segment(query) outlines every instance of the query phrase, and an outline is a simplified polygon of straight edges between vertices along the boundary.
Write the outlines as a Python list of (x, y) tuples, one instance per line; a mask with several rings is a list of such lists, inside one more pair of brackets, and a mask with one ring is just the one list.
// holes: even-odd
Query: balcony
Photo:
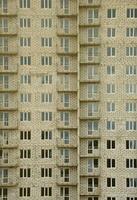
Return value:
[(77, 86), (76, 81), (74, 82), (72, 81), (70, 85), (65, 87), (66, 86), (61, 83), (58, 83), (57, 86), (57, 91), (60, 92), (77, 92)]
[(87, 54), (83, 55), (80, 55), (80, 64), (100, 64), (100, 56), (95, 56), (87, 57)]
[(100, 17), (98, 18), (94, 18), (87, 20), (87, 15), (86, 17), (87, 13), (86, 12), (82, 14), (82, 11), (81, 13), (79, 26), (82, 27), (94, 27), (98, 26), (96, 27), (100, 26), (100, 20), (101, 22)]
[(60, 148), (65, 148), (63, 147), (68, 148), (77, 148), (77, 141), (76, 137), (71, 137), (70, 142), (69, 140), (69, 144), (65, 143), (63, 139), (57, 138), (57, 147)]
[(17, 64), (13, 65), (8, 64), (10, 65), (7, 65), (3, 66), (5, 65), (0, 65), (0, 73), (5, 74), (3, 73), (7, 74), (10, 73), (8, 74), (14, 73), (12, 74), (17, 73)]
[(0, 27), (0, 35), (7, 36), (16, 36), (17, 34), (17, 27), (16, 22), (17, 24), (16, 19), (12, 18), (13, 19), (9, 18), (11, 19), (7, 21), (7, 27)]
[[(0, 50), (0, 54), (3, 55), (16, 55), (18, 51), (17, 49), (17, 45), (16, 47), (14, 43), (13, 47), (12, 45), (6, 46), (1, 47)], [(15, 43), (16, 43), (16, 42), (15, 41)]]
[(18, 125), (18, 121), (17, 112), (16, 111), (10, 112), (5, 111), (7, 112), (3, 112), (9, 115), (5, 116), (8, 117), (4, 119), (6, 120), (3, 119), (3, 121), (0, 121), (0, 125), (1, 129), (7, 130), (12, 129), (14, 130), (17, 129)]
[(101, 167), (95, 168), (90, 169), (90, 171), (88, 171), (87, 166), (87, 164), (88, 162), (86, 158), (81, 158), (80, 163), (80, 176), (83, 177), (91, 177), (100, 176), (101, 173), (100, 168)]
[[(57, 9), (57, 16), (60, 17), (77, 17), (77, 2), (75, 1), (70, 1), (69, 3), (71, 4), (69, 5), (64, 8), (62, 8), (58, 6)], [(61, 5), (60, 4), (59, 0), (57, 1), (57, 5)]]
[(0, 103), (0, 111), (16, 111), (18, 109), (17, 104), (17, 95), (15, 95), (11, 93), (12, 94), (7, 94), (8, 96), (7, 95), (7, 100), (3, 102)]
[(3, 16), (16, 16), (17, 14), (17, 1), (15, 0), (10, 0), (9, 2), (8, 0), (7, 6), (5, 3), (5, 7), (3, 6), (0, 10), (0, 15)]
[(91, 153), (89, 153), (85, 151), (83, 151), (83, 147), (80, 153), (80, 157), (83, 158), (90, 158), (94, 157), (92, 158), (96, 157), (100, 157), (100, 150), (98, 149), (94, 149), (90, 150), (93, 152)]
[(98, 120), (100, 119), (100, 112), (93, 112), (88, 114), (85, 109), (85, 112), (83, 108), (82, 107), (80, 114), (80, 119), (83, 120), (95, 120), (93, 119)]
[[(57, 46), (56, 52), (58, 55), (62, 55), (73, 56), (77, 55), (77, 51), (76, 48), (67, 48), (69, 47), (65, 48), (61, 47), (58, 45)], [(75, 44), (74, 43), (74, 45), (75, 45)]]
[(15, 166), (15, 168), (19, 166), (19, 160), (14, 154), (13, 156), (11, 151), (9, 157), (9, 159), (8, 160), (4, 159), (0, 159), (0, 167), (3, 168), (14, 168)]
[(77, 113), (75, 112), (64, 112), (69, 114), (67, 115), (66, 116), (67, 117), (69, 118), (66, 118), (66, 121), (65, 118), (65, 113), (63, 117), (64, 119), (61, 119), (61, 113), (63, 112), (58, 112), (57, 123), (57, 128), (60, 129), (77, 129)]
[(12, 131), (5, 131), (7, 132), (4, 131), (3, 133), (7, 133), (7, 135), (8, 135), (6, 139), (5, 139), (3, 134), (3, 137), (0, 137), (0, 148), (4, 149), (8, 149), (13, 148), (11, 149), (18, 148), (19, 141), (18, 140), (17, 133), (16, 133)]
[(74, 101), (75, 104), (69, 103), (69, 104), (68, 106), (66, 102), (66, 106), (65, 103), (59, 102), (57, 104), (57, 110), (58, 110), (62, 111), (60, 110), (64, 111), (62, 110), (66, 111), (64, 110), (68, 111), (72, 111), (70, 112), (77, 111), (77, 107), (75, 102)]
[(11, 75), (9, 76), (5, 75), (7, 76), (2, 76), (3, 78), (3, 82), (4, 83), (0, 84), (0, 92), (17, 92), (17, 76), (16, 75), (12, 75), (11, 77)]
[(80, 39), (80, 45), (83, 46), (97, 46), (101, 45), (101, 42), (100, 38), (94, 38), (96, 37), (92, 38), (88, 38), (88, 39), (85, 37), (81, 38)]
[(81, 8), (86, 7), (100, 7), (101, 5), (101, 0), (80, 0), (80, 7), (83, 7)]
[[(80, 190), (80, 195), (83, 196), (91, 196), (89, 195), (99, 196), (101, 193), (101, 189), (97, 187), (93, 187), (92, 190), (92, 192), (88, 192), (87, 190), (88, 189), (84, 187), (84, 188)], [(87, 188), (87, 183), (86, 186)], [(82, 185), (83, 187), (83, 184)]]
[(17, 178), (13, 177), (11, 178), (6, 178), (0, 179), (0, 187), (14, 187), (18, 185), (18, 183)]
[(70, 180), (66, 182), (65, 180), (66, 178), (58, 176), (57, 177), (57, 185), (64, 186), (77, 186), (77, 180), (76, 179), (77, 175), (75, 173), (74, 175), (70, 175), (69, 179)]
[(76, 74), (77, 72), (77, 63), (76, 62), (74, 63), (73, 61), (73, 63), (67, 66), (59, 65), (58, 63), (57, 68), (57, 73), (60, 74)]
[(64, 162), (64, 159), (63, 159), (59, 157), (57, 159), (57, 166), (60, 167), (77, 167), (77, 161), (76, 157), (73, 156), (73, 158), (70, 158), (69, 162)]

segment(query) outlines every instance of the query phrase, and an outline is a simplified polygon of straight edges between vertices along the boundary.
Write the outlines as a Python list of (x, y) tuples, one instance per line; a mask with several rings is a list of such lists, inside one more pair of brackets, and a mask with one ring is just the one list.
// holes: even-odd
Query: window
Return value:
[(129, 83), (124, 86), (126, 86), (125, 90), (126, 88), (126, 93), (129, 94), (136, 94), (137, 92), (137, 84), (135, 83)]
[(0, 7), (0, 8), (2, 11), (2, 13), (7, 13), (8, 11), (8, 0), (1, 0)]
[(99, 143), (98, 145), (98, 140), (89, 140), (88, 143), (88, 154), (92, 153), (91, 154), (94, 152), (94, 150), (98, 149)]
[(69, 90), (70, 86), (70, 78), (69, 74), (65, 74), (61, 76), (60, 77), (60, 84), (62, 85), (63, 84), (64, 85), (64, 89), (67, 90)]
[(20, 0), (20, 5), (19, 3), (20, 8), (30, 8), (30, 0)]
[(126, 159), (126, 168), (137, 168), (137, 159)]
[(70, 26), (70, 22), (69, 19), (60, 19), (60, 28), (64, 30), (63, 31), (66, 33), (69, 33)]
[(115, 66), (107, 66), (107, 74), (110, 75), (114, 75), (115, 73)]
[(31, 65), (31, 56), (21, 56), (20, 59), (20, 65)]
[(87, 49), (88, 53), (87, 51), (88, 61), (92, 61), (95, 57), (99, 56), (99, 48), (97, 47), (91, 47)]
[(116, 182), (115, 178), (107, 178), (107, 187), (115, 187), (116, 186)]
[(87, 124), (88, 135), (92, 135), (94, 131), (98, 131), (99, 127), (98, 128), (99, 124), (98, 121), (89, 121)]
[(50, 130), (47, 131), (43, 130), (41, 132), (41, 140), (52, 140), (52, 131)]
[(9, 143), (9, 136), (8, 131), (4, 130), (0, 130), (0, 145), (8, 145)]
[(60, 0), (60, 8), (63, 9), (65, 14), (68, 14), (69, 12), (69, 2), (70, 4), (69, 0)]
[(52, 38), (41, 38), (41, 46), (44, 47), (52, 47)]
[(52, 168), (41, 168), (41, 177), (52, 177)]
[(126, 149), (137, 149), (137, 140), (126, 140)]
[(29, 187), (22, 187), (24, 188), (19, 188), (19, 196), (22, 197), (26, 197), (31, 196), (31, 188)]
[(61, 95), (61, 104), (62, 102), (64, 107), (69, 107), (70, 103), (70, 94), (65, 93)]
[(137, 73), (137, 66), (133, 65), (133, 67), (131, 64), (130, 66), (126, 66), (126, 75), (136, 75)]
[(48, 9), (52, 8), (52, 0), (41, 0), (41, 8), (50, 8)]
[(52, 75), (43, 75), (41, 78), (41, 83), (44, 84), (52, 84)]
[(70, 64), (70, 58), (67, 56), (61, 56), (60, 59), (60, 65), (63, 66), (64, 70), (69, 70)]
[(137, 200), (137, 197), (127, 197), (126, 200)]
[(0, 49), (4, 52), (8, 52), (8, 44), (9, 42), (8, 37), (0, 37)]
[(4, 126), (8, 126), (9, 124), (9, 113), (7, 112), (0, 112), (0, 123)]
[(0, 75), (0, 87), (4, 88), (6, 88), (4, 89), (9, 88), (9, 76), (5, 75)]
[(137, 103), (133, 102), (129, 102), (125, 104), (125, 108), (126, 112), (137, 112)]
[(126, 121), (125, 128), (126, 126), (126, 130), (132, 131), (137, 130), (137, 121)]
[(97, 103), (88, 103), (87, 106), (87, 110), (88, 110), (87, 114), (88, 116), (92, 116), (96, 113), (98, 113), (99, 109), (99, 104)]
[(29, 93), (21, 93), (20, 96), (20, 102), (23, 103), (30, 103), (31, 101), (31, 94)]
[(137, 178), (127, 178), (126, 181), (126, 185), (127, 187), (136, 188), (137, 186)]
[(98, 178), (88, 178), (88, 192), (94, 192), (94, 188), (95, 190), (98, 186)]
[(88, 94), (88, 98), (93, 98), (95, 94), (96, 95), (98, 92), (98, 84), (88, 84), (87, 86)]
[(8, 183), (9, 181), (8, 182), (9, 177), (8, 173), (8, 169), (0, 169), (0, 177), (1, 183)]
[(98, 159), (92, 158), (90, 159), (88, 159), (88, 164), (87, 162), (88, 169), (88, 173), (92, 173), (94, 170), (94, 169), (98, 168), (99, 164), (99, 163)]
[(41, 102), (44, 103), (51, 103), (52, 101), (52, 93), (42, 93), (41, 96)]
[(70, 48), (69, 49), (70, 45), (70, 39), (66, 37), (64, 37), (60, 39), (60, 47), (64, 49), (62, 50), (66, 53), (68, 53)]
[(108, 9), (107, 12), (107, 18), (116, 18), (116, 9)]
[(133, 28), (127, 28), (126, 31), (126, 36), (129, 37), (137, 37), (137, 28), (135, 27)]
[(64, 163), (69, 163), (70, 157), (70, 150), (65, 148), (66, 149), (61, 149), (60, 152), (60, 158), (63, 159)]
[(60, 120), (65, 124), (63, 125), (68, 126), (69, 125), (70, 117), (70, 113), (68, 112), (61, 112), (60, 115)]
[(94, 22), (94, 20), (99, 18), (99, 10), (97, 9), (90, 9), (92, 10), (88, 10), (88, 16), (87, 20), (88, 18), (88, 23), (90, 24)]
[(31, 177), (31, 169), (29, 168), (20, 168), (20, 177), (24, 177), (26, 178), (29, 177), (27, 178)]
[(115, 149), (115, 140), (107, 140), (107, 149)]
[(20, 131), (20, 140), (31, 140), (31, 131)]
[(107, 168), (115, 168), (115, 159), (107, 159)]
[(21, 79), (20, 80), (21, 84), (31, 84), (31, 76), (29, 75), (24, 75), (26, 74), (22, 75), (21, 74)]
[(94, 40), (94, 38), (98, 38), (99, 36), (99, 28), (97, 27), (92, 27), (94, 28), (89, 28), (87, 29), (88, 37), (88, 42), (93, 42)]
[(7, 70), (8, 70), (9, 66), (9, 57), (5, 56), (0, 56), (0, 69)]
[(31, 112), (20, 112), (20, 121), (31, 121)]
[(60, 139), (64, 141), (64, 144), (69, 144), (70, 140), (69, 142), (70, 138), (70, 134), (69, 131), (65, 130), (64, 130), (60, 132)]
[(29, 149), (20, 149), (20, 158), (23, 159), (25, 158), (30, 159), (31, 157), (31, 150)]
[(52, 57), (50, 56), (41, 56), (41, 65), (52, 65)]
[(60, 196), (63, 197), (64, 200), (69, 200), (69, 197), (70, 193), (69, 195), (70, 191), (69, 187), (60, 187)]
[[(24, 37), (22, 37), (20, 38), (20, 45), (21, 47), (30, 47), (31, 46), (31, 38), (24, 38)], [(20, 60), (20, 62), (22, 66), (22, 62), (26, 63), (28, 59), (28, 58), (31, 59), (29, 58), (30, 56), (27, 57), (23, 57), (22, 55)], [(21, 62), (21, 61), (23, 61)]]
[(8, 18), (1, 18), (0, 21), (0, 27), (1, 31), (6, 32), (8, 32)]
[(114, 28), (108, 28), (107, 31), (107, 37), (115, 37), (116, 29)]
[(0, 95), (0, 106), (3, 107), (9, 107), (9, 94), (5, 93), (1, 94)]
[(116, 51), (115, 47), (107, 47), (107, 56), (114, 57), (116, 56)]
[(107, 84), (107, 93), (111, 93), (111, 94), (115, 93), (115, 84)]
[(8, 163), (9, 159), (8, 161), (9, 156), (9, 152), (6, 150), (4, 150), (0, 149), (0, 159), (1, 163), (6, 164), (4, 163)]
[(0, 199), (3, 200), (8, 200), (8, 189), (6, 188), (0, 188)]
[(30, 28), (31, 26), (31, 19), (29, 18), (20, 18), (20, 28)]
[(44, 18), (46, 19), (41, 19), (41, 28), (47, 28), (47, 29), (52, 27), (52, 19), (50, 18)]
[(60, 169), (60, 177), (63, 178), (64, 183), (65, 182), (69, 182), (69, 176), (70, 172), (69, 169), (65, 168), (64, 169)]
[(127, 11), (127, 18), (137, 18), (137, 8), (132, 9), (134, 8), (128, 8)]
[(115, 121), (107, 121), (107, 130), (115, 130)]
[(131, 57), (137, 56), (137, 47), (126, 47), (126, 56)]
[(107, 200), (116, 200), (116, 198), (114, 197), (107, 197)]
[(52, 158), (52, 149), (41, 149), (41, 158)]
[(87, 66), (87, 79), (93, 79), (96, 78), (94, 79), (99, 78), (99, 76), (98, 67), (94, 66), (89, 66), (91, 65)]
[(52, 121), (52, 112), (41, 112), (41, 120), (44, 121)]
[(115, 103), (113, 102), (107, 102), (107, 111), (110, 112), (114, 112), (115, 110)]

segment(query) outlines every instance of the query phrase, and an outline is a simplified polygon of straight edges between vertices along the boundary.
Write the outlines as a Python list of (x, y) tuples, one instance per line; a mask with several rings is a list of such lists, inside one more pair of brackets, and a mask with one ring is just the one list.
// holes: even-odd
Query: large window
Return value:
[(30, 0), (20, 0), (20, 5), (19, 3), (20, 8), (30, 8)]
[(41, 0), (41, 8), (47, 8), (51, 9), (52, 7), (52, 0)]

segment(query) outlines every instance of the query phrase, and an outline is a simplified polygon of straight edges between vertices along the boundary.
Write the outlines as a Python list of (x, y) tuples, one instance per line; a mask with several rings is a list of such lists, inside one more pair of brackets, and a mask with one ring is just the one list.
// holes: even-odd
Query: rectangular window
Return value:
[(29, 18), (20, 18), (20, 28), (30, 28), (31, 26), (31, 19)]
[(108, 9), (107, 12), (107, 18), (116, 18), (116, 9)]
[(128, 57), (132, 57), (137, 56), (137, 47), (126, 47), (126, 56)]
[(5, 93), (1, 94), (0, 95), (0, 106), (3, 107), (9, 107), (9, 94)]
[(107, 102), (107, 112), (115, 112), (115, 103), (113, 102)]
[(91, 158), (90, 160), (89, 158), (87, 163), (88, 169), (88, 173), (92, 173), (95, 171), (93, 170), (99, 167), (99, 160), (95, 158)]
[(69, 107), (70, 103), (70, 94), (65, 93), (61, 95), (61, 100), (60, 98), (61, 104), (62, 102), (64, 107)]
[(125, 108), (126, 112), (137, 112), (137, 103), (133, 102), (129, 102), (125, 104)]
[(116, 55), (116, 51), (115, 47), (107, 47), (107, 56), (111, 57), (115, 57)]
[(0, 75), (0, 87), (4, 88), (6, 88), (4, 89), (9, 88), (9, 76), (7, 75)]
[(31, 150), (29, 149), (20, 149), (20, 159), (24, 159), (25, 158), (30, 159), (31, 157)]
[(23, 103), (30, 103), (31, 101), (31, 94), (29, 93), (21, 93), (20, 96), (20, 102)]
[(70, 22), (69, 19), (60, 19), (60, 28), (63, 29), (64, 33), (69, 33), (70, 26)]
[(20, 0), (20, 5), (19, 3), (20, 8), (30, 8), (30, 0)]
[(88, 143), (88, 154), (92, 154), (96, 148), (97, 150), (99, 145), (98, 142), (99, 144), (98, 140), (89, 140)]
[(126, 36), (129, 37), (137, 37), (137, 28), (135, 27), (133, 28), (127, 28), (126, 31)]
[(20, 59), (20, 65), (31, 65), (31, 56), (21, 56)]
[(3, 200), (8, 200), (8, 195), (9, 197), (8, 193), (8, 189), (6, 188), (0, 188), (0, 199)]
[(114, 178), (107, 178), (107, 187), (115, 187), (116, 185), (116, 179)]
[(51, 103), (52, 101), (52, 93), (42, 93), (41, 96), (41, 102), (44, 103)]
[(89, 121), (87, 124), (88, 135), (91, 135), (95, 132), (93, 131), (98, 131), (99, 127), (99, 125), (98, 121)]
[(0, 145), (8, 145), (9, 143), (9, 136), (8, 131), (2, 130), (0, 130)]
[(114, 197), (107, 197), (107, 200), (116, 200), (116, 198)]
[(20, 112), (20, 121), (25, 121), (23, 122), (30, 121), (31, 121), (31, 112)]
[(52, 149), (41, 149), (41, 158), (52, 158)]
[(2, 56), (4, 55), (1, 56), (0, 54), (0, 69), (7, 70), (9, 69), (9, 57), (7, 56)]
[(68, 112), (61, 112), (60, 115), (60, 120), (65, 124), (63, 125), (68, 126), (69, 125), (70, 117), (70, 113)]
[(52, 168), (41, 168), (41, 177), (52, 177)]
[(41, 28), (47, 28), (47, 29), (52, 27), (52, 19), (50, 18), (46, 18), (44, 19), (45, 18), (41, 19)]
[(98, 181), (99, 183), (98, 178), (88, 178), (88, 192), (94, 192), (95, 189), (98, 188)]
[(107, 66), (107, 74), (110, 75), (114, 75), (115, 73), (115, 66)]
[(126, 185), (127, 187), (136, 188), (137, 186), (137, 178), (127, 178), (126, 181)]
[(41, 8), (46, 8), (51, 9), (52, 7), (52, 0), (41, 0)]
[(107, 140), (107, 149), (115, 149), (115, 140)]
[(137, 168), (137, 159), (126, 159), (126, 168)]
[(20, 79), (20, 83), (23, 84), (31, 84), (31, 76), (29, 75), (23, 74), (25, 75), (21, 75)]
[(94, 58), (99, 56), (99, 48), (97, 47), (91, 47), (87, 49), (88, 53), (87, 51), (88, 61), (92, 61)]
[(107, 93), (111, 94), (115, 93), (115, 84), (107, 84)]
[(115, 121), (107, 121), (107, 130), (115, 130)]
[(41, 56), (41, 65), (52, 65), (52, 57), (50, 56)]
[[(20, 38), (20, 45), (21, 47), (30, 47), (31, 46), (31, 38), (30, 37), (22, 37)], [(28, 57), (23, 57), (23, 56), (21, 56), (22, 59), (24, 58), (25, 59), (26, 58), (27, 59)], [(29, 56), (30, 57), (30, 56)], [(25, 61), (25, 60), (24, 61)]]
[(52, 38), (41, 38), (41, 46), (44, 47), (52, 47)]
[(115, 37), (116, 29), (114, 28), (108, 28), (107, 31), (107, 37)]
[(9, 23), (8, 18), (1, 18), (0, 21), (0, 29), (1, 31), (6, 33), (7, 31), (8, 33), (8, 27), (9, 29), (8, 25)]
[(42, 112), (41, 115), (41, 120), (44, 121), (52, 121), (52, 112)]
[(135, 65), (129, 65), (131, 66), (126, 66), (126, 75), (136, 75), (137, 73), (137, 66)]
[(94, 27), (92, 28), (88, 28), (87, 30), (88, 38), (88, 42), (93, 42), (95, 38), (98, 38), (99, 36), (99, 28), (98, 27)]
[(88, 23), (90, 24), (94, 22), (94, 20), (99, 18), (99, 10), (97, 9), (90, 9), (92, 10), (88, 10), (88, 16), (87, 20), (88, 18)]
[(50, 130), (47, 131), (43, 130), (41, 132), (41, 140), (52, 140), (52, 131)]
[[(8, 181), (9, 177), (9, 173), (8, 169), (0, 169), (0, 175), (1, 185), (3, 183), (4, 184), (10, 182)], [(1, 197), (1, 196), (0, 195), (0, 197)]]
[(131, 150), (137, 149), (137, 140), (126, 140), (126, 149), (133, 149)]
[(68, 149), (61, 149), (60, 152), (60, 158), (63, 159), (64, 163), (69, 163), (70, 159), (70, 150)]
[(31, 177), (31, 168), (20, 168), (20, 177), (24, 177), (27, 178)]
[(60, 38), (60, 47), (64, 49), (62, 50), (66, 53), (68, 53), (70, 48), (70, 38), (64, 37), (62, 38)]
[(69, 131), (65, 130), (64, 130), (60, 132), (60, 139), (64, 141), (64, 144), (69, 144), (70, 140), (70, 135)]
[(69, 12), (69, 8), (70, 4), (69, 0), (60, 0), (60, 8), (63, 9), (64, 13), (64, 14), (68, 14)]
[(0, 121), (3, 125), (4, 126), (8, 126), (9, 124), (9, 113), (7, 112), (0, 112)]
[(69, 179), (70, 173), (69, 169), (65, 168), (66, 169), (60, 169), (60, 177), (63, 178), (64, 183), (65, 182), (69, 182)]
[(29, 187), (21, 187), (23, 188), (19, 188), (19, 196), (22, 197), (27, 197), (31, 196), (31, 188)]
[(20, 140), (31, 140), (31, 131), (20, 131)]
[(127, 18), (137, 18), (137, 8), (128, 8), (127, 11)]
[(126, 129), (126, 130), (131, 131), (137, 130), (137, 121), (126, 121), (125, 125)]
[(41, 83), (44, 84), (52, 84), (52, 75), (43, 75), (41, 78)]
[(107, 159), (107, 168), (115, 168), (115, 159)]

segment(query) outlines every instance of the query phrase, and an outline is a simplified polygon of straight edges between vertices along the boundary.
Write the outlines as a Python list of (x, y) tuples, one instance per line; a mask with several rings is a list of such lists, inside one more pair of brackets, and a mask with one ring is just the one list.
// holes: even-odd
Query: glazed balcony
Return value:
[(18, 125), (18, 121), (17, 112), (15, 111), (11, 112), (5, 111), (0, 113), (7, 113), (8, 115), (8, 116), (4, 121), (4, 119), (3, 117), (3, 121), (0, 121), (0, 125), (1, 129), (7, 130), (12, 129), (14, 130), (17, 129)]
[(80, 4), (79, 2), (80, 7), (83, 7), (81, 8), (86, 7), (86, 8), (89, 7), (100, 7), (101, 5), (101, 0), (80, 0)]
[[(15, 92), (15, 94), (13, 93), (14, 94), (10, 93), (11, 94), (5, 94), (8, 95), (6, 101), (0, 102), (0, 111), (16, 111), (18, 109), (17, 102), (17, 96)], [(4, 94), (3, 92), (3, 96), (4, 98)]]
[(70, 141), (69, 139), (69, 143), (68, 141), (64, 141), (63, 139), (57, 138), (57, 147), (60, 148), (65, 148), (63, 147), (68, 148), (77, 148), (77, 138), (75, 136), (71, 136)]
[(17, 14), (17, 1), (15, 0), (11, 0), (9, 1), (8, 1), (7, 5), (4, 6), (0, 8), (0, 15), (3, 16), (16, 16)]
[(19, 142), (17, 135), (17, 133), (13, 131), (3, 131), (3, 135), (5, 132), (9, 135), (8, 136), (7, 138), (4, 138), (4, 135), (0, 137), (0, 148), (7, 149), (11, 149), (9, 148), (15, 149), (13, 148), (18, 148)]

